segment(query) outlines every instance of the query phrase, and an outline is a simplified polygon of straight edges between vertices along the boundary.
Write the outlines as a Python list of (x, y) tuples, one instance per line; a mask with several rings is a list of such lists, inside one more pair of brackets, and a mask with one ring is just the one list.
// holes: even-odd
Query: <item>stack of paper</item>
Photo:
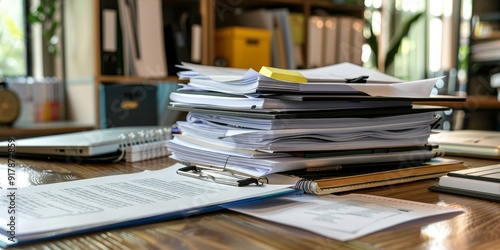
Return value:
[[(297, 81), (281, 78), (281, 74), (287, 73), (280, 69), (273, 74), (255, 72), (252, 68), (248, 70), (185, 64), (181, 67), (186, 70), (179, 73), (180, 78), (190, 80), (177, 92), (172, 93), (170, 108), (189, 112), (186, 120), (177, 123), (182, 133), (169, 142), (168, 148), (172, 153), (171, 157), (188, 165), (208, 166), (213, 169), (228, 170), (259, 178), (269, 174), (297, 169), (326, 167), (338, 165), (351, 166), (379, 163), (403, 163), (413, 165), (427, 161), (436, 156), (436, 151), (427, 145), (431, 129), (437, 122), (435, 111), (448, 109), (441, 107), (416, 107), (411, 104), (415, 100), (428, 99), (437, 78), (410, 82), (405, 82), (387, 75), (348, 63), (320, 68), (294, 71), (290, 76), (298, 76)], [(352, 81), (352, 78), (359, 78), (365, 82)]]

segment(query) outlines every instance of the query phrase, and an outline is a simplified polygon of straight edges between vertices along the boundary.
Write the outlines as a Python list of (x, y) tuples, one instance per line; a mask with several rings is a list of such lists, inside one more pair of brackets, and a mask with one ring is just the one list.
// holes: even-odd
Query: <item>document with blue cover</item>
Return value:
[(121, 227), (143, 224), (184, 217), (221, 209), (221, 205), (240, 204), (251, 201), (292, 193), (302, 193), (289, 187), (291, 185), (267, 185), (255, 187), (240, 188), (178, 175), (176, 171), (181, 165), (177, 164), (161, 170), (103, 177), (52, 184), (19, 188), (0, 189), (0, 206), (6, 208), (14, 203), (13, 214), (7, 209), (0, 210), (0, 246), (5, 247), (11, 245), (23, 244), (35, 241)]

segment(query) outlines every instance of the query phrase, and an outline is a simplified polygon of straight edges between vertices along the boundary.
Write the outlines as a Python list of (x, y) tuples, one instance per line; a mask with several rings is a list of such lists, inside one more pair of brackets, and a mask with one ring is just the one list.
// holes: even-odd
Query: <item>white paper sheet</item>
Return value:
[(341, 196), (332, 195), (324, 196), (304, 195), (289, 197), (285, 197), (262, 203), (248, 204), (244, 206), (228, 207), (232, 210), (267, 220), (303, 229), (341, 241), (347, 241), (393, 226), (406, 222), (432, 216), (464, 212), (456, 208), (383, 197), (360, 194), (350, 194)]

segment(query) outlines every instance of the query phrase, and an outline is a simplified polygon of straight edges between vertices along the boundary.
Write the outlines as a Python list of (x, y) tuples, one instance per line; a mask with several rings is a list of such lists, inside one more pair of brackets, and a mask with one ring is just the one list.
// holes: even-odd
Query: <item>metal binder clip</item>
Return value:
[(258, 179), (240, 174), (230, 170), (224, 169), (219, 169), (214, 167), (206, 166), (193, 165), (188, 163), (184, 163), (187, 167), (179, 168), (177, 171), (178, 174), (199, 179), (207, 180), (212, 181), (216, 183), (235, 186), (241, 187), (244, 186), (248, 186), (254, 184), (258, 186), (263, 185), (263, 183), (259, 182)]
[(346, 83), (366, 83), (368, 78), (370, 77), (368, 76), (360, 76), (356, 78), (346, 78)]

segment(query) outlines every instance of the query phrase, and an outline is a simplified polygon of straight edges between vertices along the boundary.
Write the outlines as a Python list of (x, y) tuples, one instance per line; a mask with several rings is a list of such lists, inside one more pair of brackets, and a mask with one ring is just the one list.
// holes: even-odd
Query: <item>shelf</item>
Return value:
[(361, 18), (363, 18), (364, 11), (365, 7), (361, 5), (347, 4), (338, 4), (330, 2), (322, 1), (312, 1), (311, 3), (311, 7), (316, 8), (320, 8), (325, 9), (332, 12), (332, 13), (336, 13), (344, 15), (348, 15), (357, 16)]
[(171, 82), (175, 83), (179, 82), (179, 80), (177, 76), (170, 76), (159, 78), (148, 78), (133, 76), (112, 76), (102, 75), (97, 77), (96, 81), (100, 83), (107, 83), (128, 84), (132, 84), (145, 83), (152, 84), (160, 82)]
[(472, 96), (467, 98), (467, 100), (462, 109), (467, 110), (468, 108), (471, 112), (475, 109), (500, 109), (500, 103), (496, 97), (492, 96)]
[(457, 109), (467, 111), (473, 111), (481, 109), (500, 109), (500, 103), (496, 97), (488, 96), (469, 96), (465, 102), (416, 102), (413, 104), (429, 105), (433, 105), (449, 107), (453, 109)]
[(17, 139), (22, 138), (55, 134), (59, 134), (75, 132), (90, 130), (94, 129), (94, 126), (90, 124), (85, 124), (67, 121), (62, 121), (58, 122), (31, 123), (18, 123), (11, 127), (0, 127), (0, 140), (5, 140), (10, 137), (13, 137)]
[(253, 1), (241, 1), (238, 6), (234, 6), (237, 7), (247, 8), (250, 7), (263, 7), (261, 6), (271, 7), (275, 6), (292, 5), (303, 6), (306, 2), (302, 0), (255, 0)]

